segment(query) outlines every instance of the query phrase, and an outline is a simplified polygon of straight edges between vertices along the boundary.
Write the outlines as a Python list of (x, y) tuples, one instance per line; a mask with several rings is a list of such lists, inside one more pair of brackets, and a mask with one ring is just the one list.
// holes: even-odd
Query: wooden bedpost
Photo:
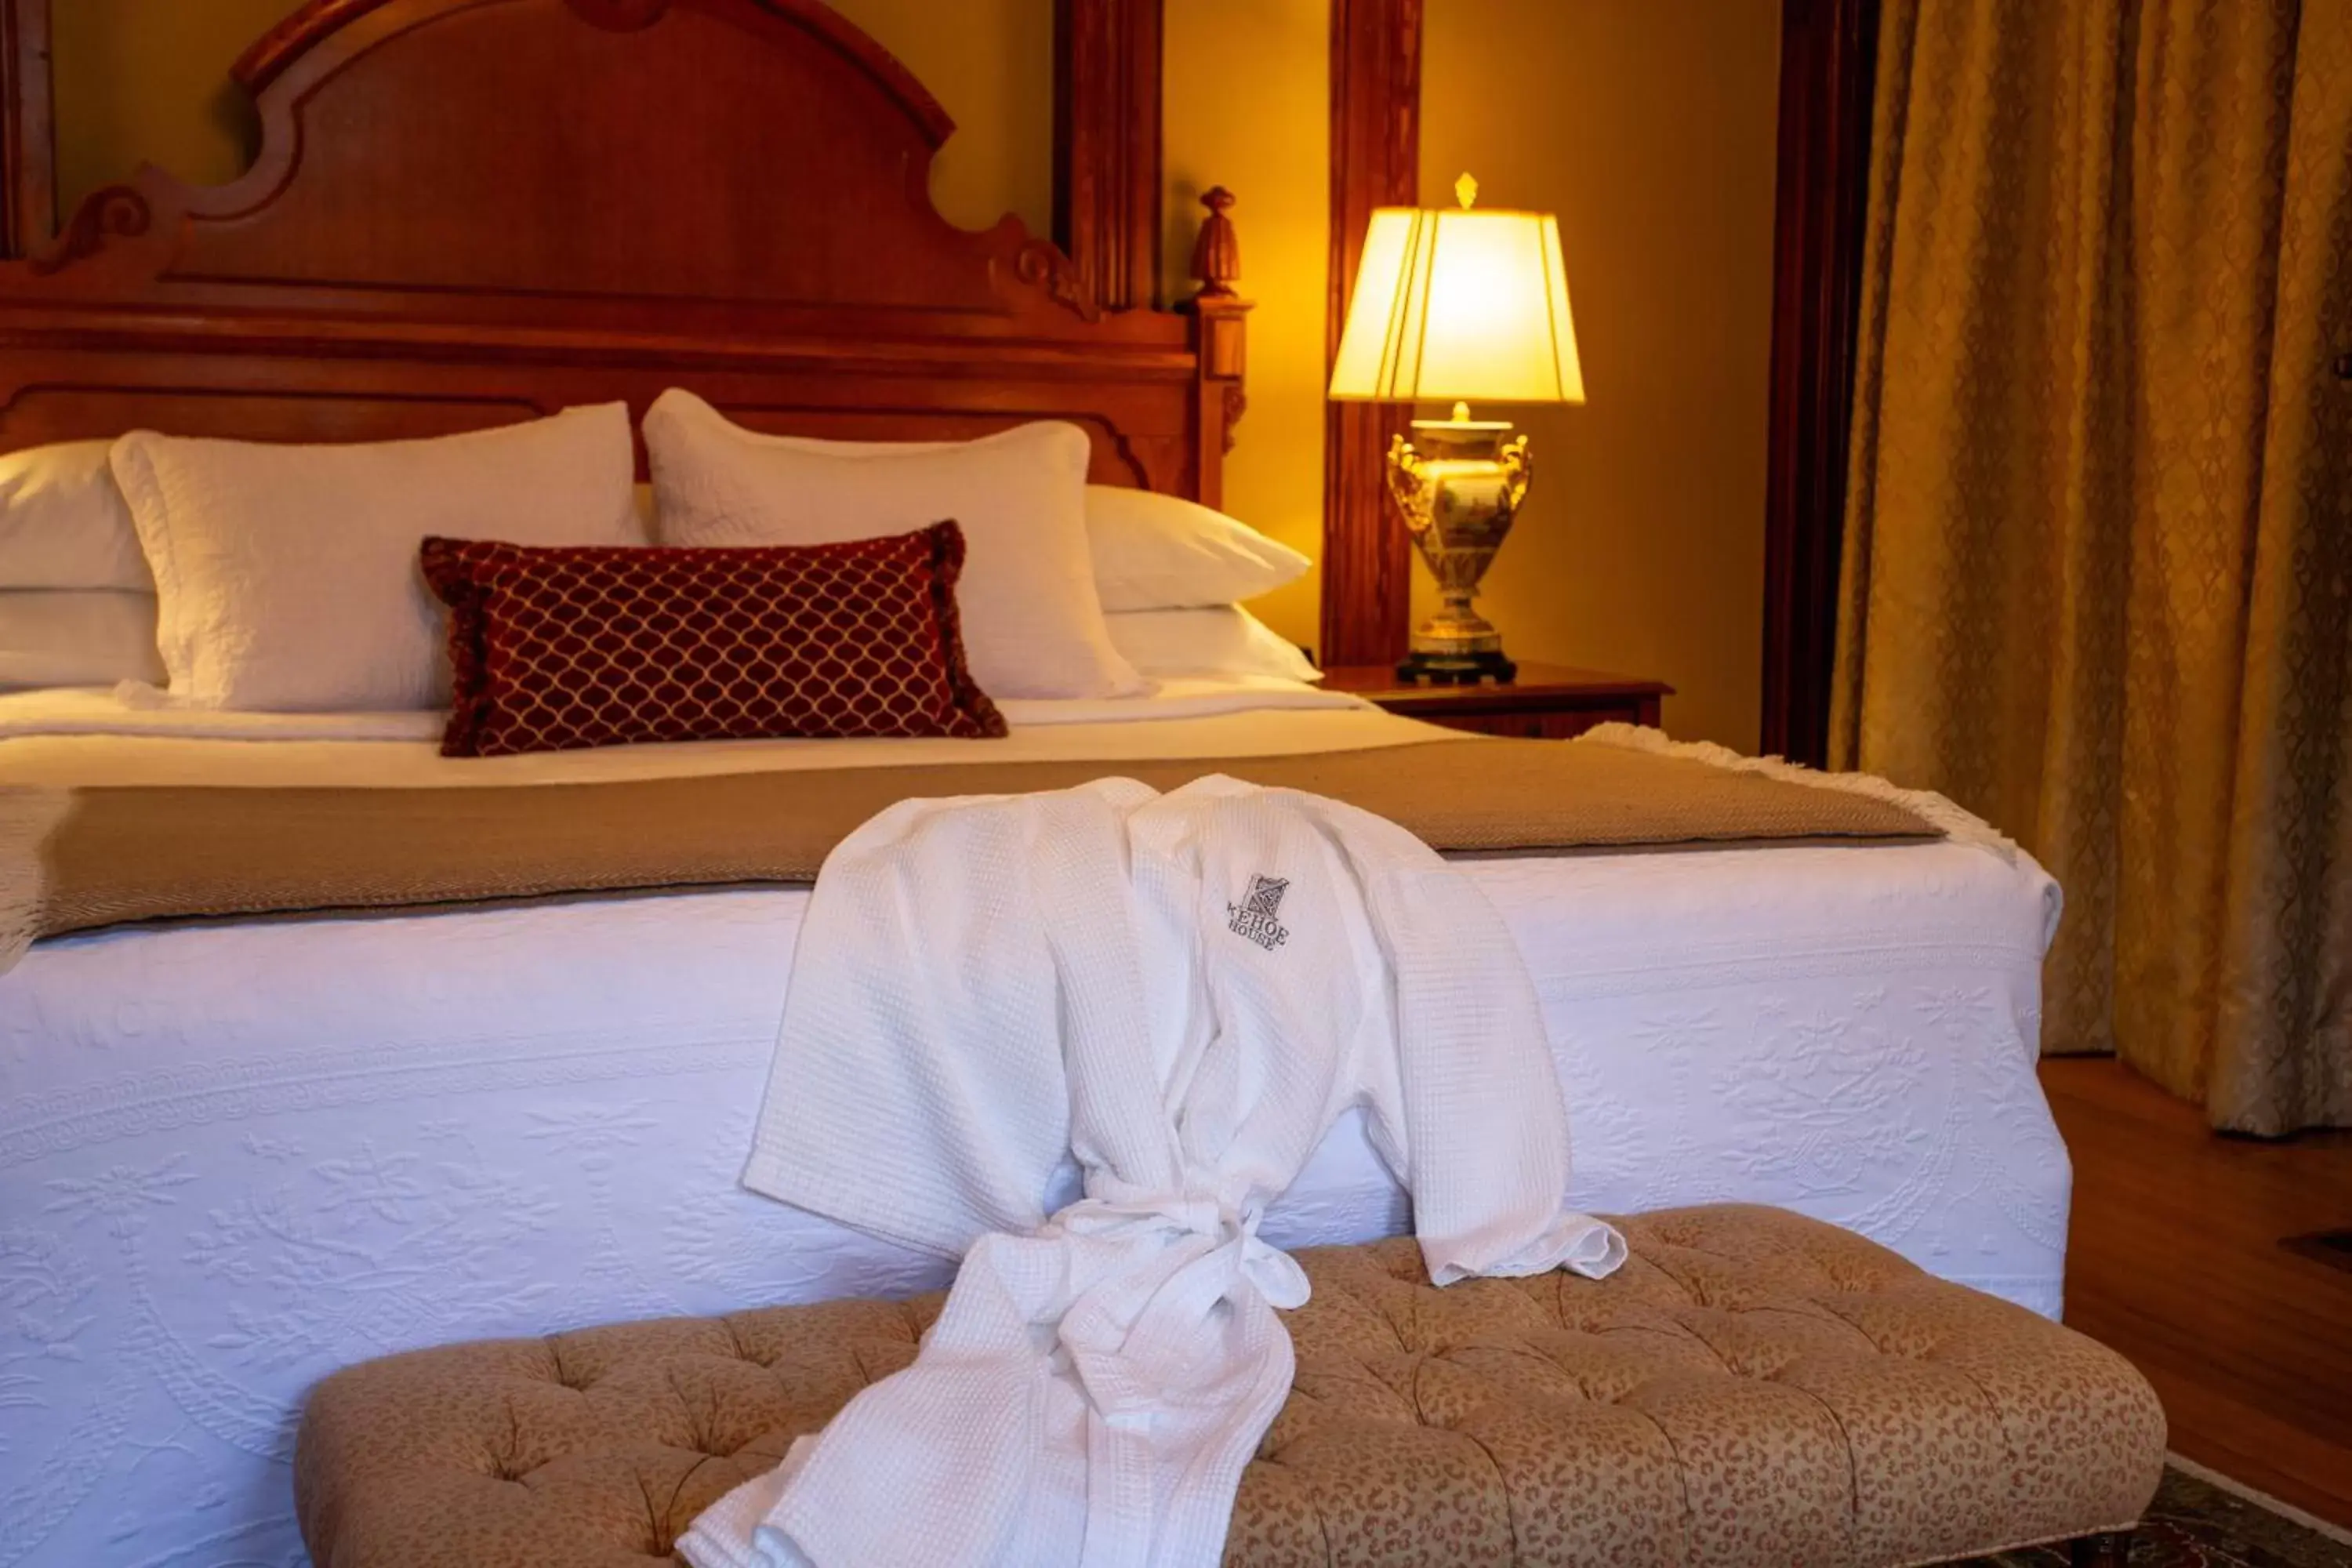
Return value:
[(22, 258), (46, 244), (55, 235), (58, 225), (54, 132), (51, 112), (51, 72), (49, 54), (50, 0), (0, 0), (0, 258)]
[(1240, 267), (1237, 234), (1226, 213), (1236, 198), (1220, 184), (1208, 189), (1199, 199), (1207, 211), (1194, 249), (1191, 269), (1199, 287), (1181, 307), (1195, 315), (1194, 346), (1198, 359), (1198, 498), (1204, 506), (1222, 507), (1222, 460), (1234, 443), (1234, 429), (1245, 409), (1245, 318), (1253, 304), (1237, 293)]

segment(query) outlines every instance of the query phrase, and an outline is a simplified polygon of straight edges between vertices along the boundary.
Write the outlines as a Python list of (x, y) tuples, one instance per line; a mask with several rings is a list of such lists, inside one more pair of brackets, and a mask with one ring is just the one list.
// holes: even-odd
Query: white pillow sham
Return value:
[(1097, 583), (1105, 611), (1118, 612), (1224, 605), (1267, 593), (1296, 581), (1310, 568), (1310, 558), (1227, 515), (1188, 500), (1142, 489), (1090, 484), (1086, 494), (1086, 515)]
[(113, 590), (0, 589), (0, 687), (110, 686), (124, 680), (158, 682), (165, 678), (156, 642), (156, 601), (152, 594)]
[(116, 589), (152, 593), (153, 584), (131, 514), (108, 463), (111, 439), (52, 444), (0, 456), (0, 589)]
[(1324, 676), (1298, 648), (1238, 605), (1122, 612), (1106, 616), (1112, 643), (1143, 675), (1159, 678), (1187, 676), (1268, 676), (1305, 682), (1319, 681)]
[(158, 643), (173, 700), (201, 708), (266, 711), (434, 708), (448, 700), (441, 609), (423, 581), (417, 559), (421, 539), (433, 533), (534, 544), (618, 545), (644, 542), (632, 502), (633, 453), (626, 405), (614, 402), (509, 426), (437, 438), (350, 445), (271, 445), (131, 433), (114, 444), (110, 460), (155, 577), (159, 604)]
[(961, 626), (974, 679), (998, 698), (1097, 698), (1139, 694), (1150, 685), (1110, 645), (1094, 578), (1083, 505), (1091, 447), (1084, 430), (1064, 422), (1040, 422), (961, 443), (845, 443), (763, 435), (737, 426), (691, 392), (671, 388), (654, 403), (643, 420), (663, 543), (688, 546), (826, 543), (900, 532), (952, 518), (962, 528), (968, 553), (957, 593)]
[[(1186, 499), (1129, 487), (1091, 484), (1086, 485), (1084, 504), (1089, 552), (1097, 592), (1105, 612), (1218, 606), (1257, 596), (1294, 582), (1312, 567), (1310, 558), (1222, 512)], [(867, 442), (794, 437), (791, 443), (802, 450), (846, 457), (953, 451), (968, 442)]]

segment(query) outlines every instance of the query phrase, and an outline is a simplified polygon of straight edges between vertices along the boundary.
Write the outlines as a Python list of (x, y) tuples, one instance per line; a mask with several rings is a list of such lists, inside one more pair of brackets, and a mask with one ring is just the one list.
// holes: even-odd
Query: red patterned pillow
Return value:
[(493, 542), (426, 538), (421, 549), (423, 570), (435, 593), (450, 607), (449, 641), (455, 691), (443, 754), (481, 756), (628, 743), (785, 736), (1003, 736), (1004, 720), (967, 672), (953, 592), (965, 553), (961, 531), (951, 521), (900, 535), (825, 545), (752, 548), (526, 547)]

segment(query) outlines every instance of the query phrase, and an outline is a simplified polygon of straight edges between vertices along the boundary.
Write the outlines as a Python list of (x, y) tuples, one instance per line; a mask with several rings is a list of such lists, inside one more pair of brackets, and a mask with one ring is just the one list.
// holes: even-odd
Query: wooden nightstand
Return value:
[(1506, 736), (1565, 739), (1600, 723), (1614, 721), (1650, 726), (1659, 725), (1662, 700), (1675, 689), (1663, 682), (1571, 668), (1522, 662), (1513, 685), (1399, 687), (1391, 665), (1341, 667), (1326, 671), (1325, 688), (1365, 697), (1389, 711), (1459, 730)]

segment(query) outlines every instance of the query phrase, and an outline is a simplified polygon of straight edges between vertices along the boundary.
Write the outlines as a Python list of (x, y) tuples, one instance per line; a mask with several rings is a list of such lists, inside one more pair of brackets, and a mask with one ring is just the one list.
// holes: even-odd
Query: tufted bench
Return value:
[[(1623, 1221), (1633, 1258), (1601, 1283), (1561, 1274), (1431, 1288), (1410, 1239), (1302, 1252), (1314, 1299), (1286, 1318), (1298, 1356), (1294, 1392), (1242, 1479), (1226, 1553), (1229, 1564), (1891, 1564), (1944, 1561), (2035, 1542), (2100, 1537), (2078, 1560), (2105, 1560), (2155, 1492), (2165, 1450), (2163, 1415), (2147, 1384), (2113, 1352), (2015, 1307), (1933, 1279), (1885, 1249), (1845, 1232), (1774, 1209), (1712, 1205)], [(302, 1531), (319, 1568), (644, 1568), (716, 1497), (778, 1462), (793, 1436), (818, 1429), (857, 1389), (908, 1363), (940, 1299), (848, 1302), (646, 1322), (414, 1352), (348, 1368), (314, 1391), (299, 1436), (295, 1487)]]

